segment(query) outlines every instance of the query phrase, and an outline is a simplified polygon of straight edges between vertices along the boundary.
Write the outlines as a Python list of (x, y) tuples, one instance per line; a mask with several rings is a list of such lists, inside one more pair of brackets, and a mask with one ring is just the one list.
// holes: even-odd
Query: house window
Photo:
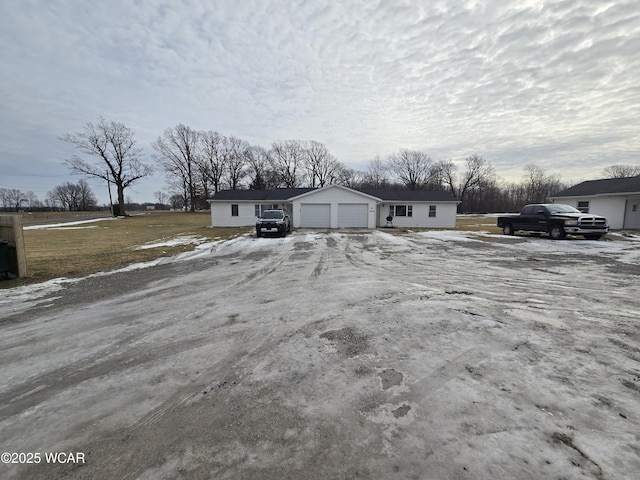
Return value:
[(255, 216), (257, 217), (261, 217), (265, 210), (276, 209), (278, 208), (277, 204), (255, 204), (254, 206)]
[(579, 201), (577, 207), (577, 209), (581, 211), (583, 213), (589, 213), (589, 201)]
[(239, 214), (238, 204), (232, 204), (231, 207), (231, 215), (232, 217), (236, 217), (240, 215)]
[(413, 205), (390, 205), (389, 215), (393, 217), (412, 217), (413, 209)]
[(430, 205), (429, 208), (429, 217), (436, 217), (436, 212), (437, 206), (435, 205)]

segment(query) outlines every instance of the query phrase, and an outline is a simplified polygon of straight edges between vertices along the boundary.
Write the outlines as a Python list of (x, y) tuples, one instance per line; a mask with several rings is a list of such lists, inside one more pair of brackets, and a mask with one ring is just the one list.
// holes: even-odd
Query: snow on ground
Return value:
[[(54, 229), (59, 229), (82, 228), (80, 227), (74, 227), (72, 226), (105, 221), (119, 220), (118, 218), (110, 217), (106, 217), (102, 218), (99, 218), (87, 220), (75, 221), (59, 223), (24, 226), (22, 230)], [(95, 225), (90, 227), (84, 227), (87, 228), (95, 228)]]
[(0, 312), (0, 450), (9, 452), (60, 451), (88, 452), (88, 462), (81, 468), (57, 465), (0, 465), (0, 478), (302, 478), (619, 479), (633, 478), (640, 469), (640, 288), (639, 240), (592, 241), (498, 236), (467, 232), (419, 232), (398, 236), (387, 233), (297, 231), (285, 238), (242, 237), (199, 245), (196, 250), (150, 267), (52, 285), (47, 305), (32, 303), (27, 290), (9, 289)]
[(136, 249), (140, 250), (163, 247), (175, 246), (193, 244), (201, 244), (207, 241), (205, 238), (188, 235), (180, 235), (175, 237), (165, 239), (159, 242), (147, 243), (143, 245), (136, 247)]

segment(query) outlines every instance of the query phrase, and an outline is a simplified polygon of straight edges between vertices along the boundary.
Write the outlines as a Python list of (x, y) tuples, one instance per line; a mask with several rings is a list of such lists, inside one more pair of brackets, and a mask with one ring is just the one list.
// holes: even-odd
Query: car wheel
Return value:
[(256, 237), (261, 237), (261, 232), (258, 230), (256, 230)]
[(592, 240), (597, 240), (601, 238), (602, 236), (602, 234), (585, 234), (584, 237), (585, 239)]
[(507, 224), (503, 227), (503, 231), (504, 235), (514, 235), (514, 230), (511, 224)]
[(287, 232), (286, 228), (283, 228), (283, 229), (281, 233), (281, 237), (286, 237)]
[(550, 237), (555, 240), (565, 238), (566, 234), (564, 230), (561, 226), (557, 225), (550, 227), (549, 233)]

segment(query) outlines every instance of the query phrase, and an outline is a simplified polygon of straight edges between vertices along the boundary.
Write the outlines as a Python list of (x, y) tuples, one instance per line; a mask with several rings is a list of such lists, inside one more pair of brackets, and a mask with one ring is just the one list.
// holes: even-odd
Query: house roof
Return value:
[(340, 185), (328, 185), (317, 189), (313, 189), (289, 199), (291, 201), (296, 200), (302, 197), (313, 194), (321, 190), (336, 189), (348, 191), (355, 193), (355, 194), (368, 197), (373, 200), (378, 201), (383, 200), (375, 195), (371, 195), (359, 189), (355, 189), (348, 187)]
[(279, 189), (263, 190), (222, 190), (215, 193), (211, 199), (213, 201), (286, 201), (291, 198), (316, 189), (310, 188), (277, 188)]
[(370, 188), (359, 188), (358, 191), (381, 199), (385, 201), (425, 201), (454, 202), (458, 201), (451, 194), (445, 191), (440, 191), (428, 190), (420, 191), (388, 189)]
[(586, 181), (559, 192), (551, 196), (551, 198), (566, 197), (589, 196), (593, 196), (611, 194), (640, 193), (640, 175), (633, 177), (628, 177), (609, 179), (605, 179)]
[[(281, 189), (263, 190), (223, 190), (216, 192), (210, 200), (213, 201), (287, 201), (291, 199), (318, 189), (314, 188), (279, 188)], [(418, 191), (387, 189), (365, 188), (351, 188), (353, 190), (378, 199), (389, 202), (392, 201), (404, 202), (408, 201), (417, 202), (458, 202), (450, 193), (444, 191), (434, 191), (430, 190)]]

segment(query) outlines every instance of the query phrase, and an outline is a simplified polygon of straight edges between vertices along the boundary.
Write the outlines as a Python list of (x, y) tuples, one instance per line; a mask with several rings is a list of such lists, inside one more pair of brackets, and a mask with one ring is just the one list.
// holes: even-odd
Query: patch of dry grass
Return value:
[(502, 229), (497, 227), (497, 221), (496, 217), (490, 216), (476, 215), (472, 216), (466, 215), (458, 215), (456, 219), (456, 226), (454, 229), (446, 228), (425, 228), (413, 227), (409, 228), (399, 227), (398, 228), (385, 230), (386, 232), (402, 234), (408, 231), (423, 232), (443, 230), (474, 231), (477, 232), (485, 232), (491, 234), (502, 234)]
[(502, 234), (502, 229), (497, 226), (497, 218), (494, 216), (490, 216), (476, 215), (478, 216), (458, 215), (456, 221), (456, 230), (473, 231), (481, 231), (493, 234)]
[[(171, 256), (195, 249), (195, 244), (156, 247), (145, 249), (137, 249), (142, 245), (167, 241), (180, 236), (191, 236), (208, 240), (229, 239), (249, 232), (251, 228), (210, 228), (211, 218), (208, 212), (187, 213), (183, 212), (153, 212), (140, 215), (56, 228), (25, 230), (24, 234), (29, 278), (0, 282), (0, 288), (7, 288), (22, 284), (38, 282), (57, 277), (78, 277), (102, 271), (114, 270), (134, 263), (150, 261), (158, 258)], [(57, 219), (50, 219), (54, 224)]]

